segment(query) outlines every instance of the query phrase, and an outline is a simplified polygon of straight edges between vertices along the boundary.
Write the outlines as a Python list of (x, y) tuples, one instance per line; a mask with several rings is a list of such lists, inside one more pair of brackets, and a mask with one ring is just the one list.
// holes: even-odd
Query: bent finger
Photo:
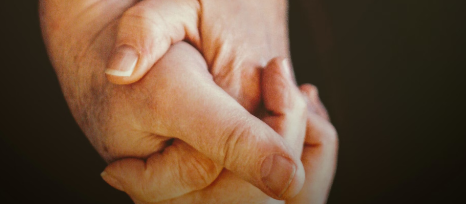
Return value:
[(288, 143), (292, 146), (296, 154), (300, 156), (301, 155), (306, 128), (306, 122), (307, 116), (306, 103), (298, 87), (294, 84), (289, 61), (283, 58), (274, 58), (263, 71), (262, 80), (262, 90), (264, 105), (270, 116), (265, 117), (263, 120), (273, 128), (281, 135), (285, 138)]
[(307, 103), (308, 110), (307, 131), (305, 141), (306, 145), (316, 146), (324, 144), (328, 144), (332, 145), (338, 143), (338, 139), (336, 130), (333, 126), (329, 121), (328, 113), (321, 101), (319, 97), (317, 88), (310, 84), (305, 84), (300, 87), (300, 89)]
[(116, 84), (129, 84), (141, 79), (154, 64), (157, 61), (165, 54), (171, 45), (185, 39), (199, 47), (198, 16), (200, 9), (199, 1), (195, 0), (147, 0), (139, 2), (123, 14), (119, 22), (114, 50), (107, 64), (106, 75), (109, 81)]
[[(286, 141), (291, 147), (296, 155), (301, 157), (306, 129), (307, 113), (305, 101), (299, 89), (294, 83), (293, 77), (291, 74), (291, 67), (289, 61), (283, 58), (272, 59), (263, 71), (262, 80), (262, 94), (265, 108), (269, 114), (263, 118), (263, 121), (270, 125), (276, 132), (283, 136)], [(301, 189), (305, 179), (304, 174), (302, 174), (303, 177), (297, 178), (290, 186)]]
[[(190, 58), (180, 60), (179, 56), (189, 56), (193, 58), (195, 49), (185, 43), (178, 43), (166, 54), (148, 74), (149, 81), (144, 78), (141, 82), (145, 87), (157, 87), (155, 97), (153, 101), (153, 110), (144, 113), (148, 114), (147, 118), (159, 118), (158, 123), (148, 124), (147, 131), (154, 132), (169, 137), (175, 137), (184, 141), (203, 154), (218, 164), (228, 169), (241, 178), (256, 186), (270, 196), (283, 199), (297, 194), (301, 190), (290, 186), (290, 182), (303, 176), (304, 172), (299, 156), (295, 155), (292, 150), (282, 137), (266, 124), (251, 114), (219, 87), (214, 82), (204, 62), (203, 66), (199, 66), (199, 62)], [(171, 67), (166, 70), (162, 67)]]
[(320, 99), (319, 94), (317, 87), (311, 84), (304, 84), (300, 86), (300, 89), (306, 100), (308, 104), (308, 110), (315, 113), (320, 116), (327, 120), (330, 120), (329, 117), (328, 113), (325, 107), (322, 103)]
[(302, 159), (306, 174), (306, 180), (301, 192), (295, 197), (287, 201), (287, 204), (313, 203), (320, 204), (325, 203), (329, 193), (333, 178), (335, 173), (338, 147), (338, 137), (335, 129), (325, 117), (318, 109), (323, 107), (318, 98), (317, 89), (311, 85), (303, 85), (300, 88), (308, 103), (308, 115), (306, 136), (305, 141), (305, 145), (303, 151)]
[(116, 161), (107, 166), (102, 174), (102, 178), (113, 187), (129, 194), (135, 200), (139, 200), (145, 202), (158, 202), (178, 197), (187, 193), (205, 188), (213, 182), (221, 172), (222, 167), (218, 165), (182, 141), (175, 140), (172, 145), (168, 147), (161, 153), (156, 153), (150, 156), (146, 161), (138, 159), (124, 159)]

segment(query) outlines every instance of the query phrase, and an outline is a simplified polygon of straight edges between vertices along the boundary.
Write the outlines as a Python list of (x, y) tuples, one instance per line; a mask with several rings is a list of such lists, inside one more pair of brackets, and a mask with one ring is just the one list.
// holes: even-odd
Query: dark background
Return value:
[[(466, 138), (464, 121), (466, 85), (465, 80), (466, 56), (465, 7), (454, 1), (360, 0), (290, 0), (290, 31), (292, 55), (298, 82), (310, 82), (318, 86), (323, 100), (339, 133), (340, 147), (337, 173), (329, 200), (330, 204), (349, 203), (466, 203)], [(132, 203), (124, 193), (114, 190), (103, 181), (99, 175), (106, 165), (94, 150), (72, 118), (60, 90), (56, 77), (47, 57), (40, 33), (36, 1), (1, 1), (0, 44), (1, 50), (1, 73), (0, 172), (0, 203), (125, 203)]]

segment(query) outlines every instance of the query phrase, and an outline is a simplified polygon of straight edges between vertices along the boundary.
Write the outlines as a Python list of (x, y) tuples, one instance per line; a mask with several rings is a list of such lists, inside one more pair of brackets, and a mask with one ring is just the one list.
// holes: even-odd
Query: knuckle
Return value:
[(273, 65), (281, 66), (282, 62), (287, 59), (284, 57), (277, 57), (273, 58), (271, 61), (270, 59), (269, 65), (275, 64)]
[(168, 48), (168, 47), (172, 41), (171, 36), (171, 32), (166, 31), (170, 26), (167, 21), (160, 13), (152, 11), (141, 6), (136, 6), (124, 12), (120, 20), (118, 31), (118, 44), (122, 45), (126, 44), (138, 48), (141, 55), (150, 57), (148, 59), (156, 58), (159, 54), (156, 49)]
[(153, 12), (149, 7), (141, 5), (137, 5), (135, 6), (130, 8), (124, 12), (122, 18), (134, 18), (144, 20), (142, 19), (147, 19), (148, 15), (149, 17)]
[(200, 155), (196, 155), (185, 160), (179, 165), (186, 165), (186, 168), (180, 170), (180, 177), (182, 182), (191, 190), (199, 190), (204, 188), (211, 184), (215, 180), (218, 175), (220, 171), (217, 165), (210, 160), (206, 158), (200, 158)]
[[(167, 22), (163, 18), (163, 17), (159, 12), (150, 10), (145, 7), (141, 6), (136, 6), (124, 12), (121, 18), (120, 23), (120, 28), (123, 27), (137, 28), (139, 31), (151, 33), (156, 32), (163, 34), (163, 32), (159, 32), (162, 28), (167, 26)], [(136, 31), (133, 29), (128, 29), (124, 28), (119, 31), (126, 30), (130, 33)], [(162, 36), (165, 37), (165, 35)]]
[[(122, 16), (120, 22), (122, 23), (119, 25), (133, 26), (137, 26), (142, 24), (143, 22), (148, 20), (149, 19), (145, 16), (149, 15), (147, 13), (148, 11), (142, 7), (133, 7), (124, 12)], [(137, 22), (139, 23), (134, 23)]]
[(223, 157), (222, 166), (233, 164), (235, 164), (241, 156), (237, 154), (238, 152), (238, 147), (240, 147), (243, 139), (248, 138), (251, 134), (252, 130), (248, 123), (248, 119), (242, 119), (229, 126), (230, 128), (224, 132), (224, 138), (220, 145), (222, 148), (222, 150), (218, 151), (223, 153)]
[(304, 84), (301, 86), (301, 90), (305, 96), (310, 102), (311, 100), (314, 96), (318, 95), (318, 89), (315, 85), (309, 84)]

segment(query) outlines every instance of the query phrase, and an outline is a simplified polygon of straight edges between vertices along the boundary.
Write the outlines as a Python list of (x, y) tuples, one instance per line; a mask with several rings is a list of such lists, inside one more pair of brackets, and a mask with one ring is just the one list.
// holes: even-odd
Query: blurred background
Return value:
[[(466, 136), (465, 132), (466, 58), (466, 32), (464, 20), (466, 16), (461, 1), (403, 0), (380, 1), (376, 0), (290, 0), (290, 33), (292, 58), (299, 83), (313, 83), (319, 88), (321, 96), (339, 133), (340, 147), (337, 172), (328, 204), (435, 203), (466, 203)], [(41, 38), (36, 1), (26, 1), (2, 1), (0, 16), (1, 50), (1, 91), (0, 156), (0, 203), (131, 203), (130, 199), (123, 193), (113, 189), (99, 177), (106, 165), (89, 143), (71, 116), (48, 58)]]

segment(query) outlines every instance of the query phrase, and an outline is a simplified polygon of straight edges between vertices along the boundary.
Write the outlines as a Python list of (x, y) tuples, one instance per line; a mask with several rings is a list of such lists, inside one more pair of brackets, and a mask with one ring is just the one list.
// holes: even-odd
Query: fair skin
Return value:
[[(283, 60), (275, 59), (263, 71), (262, 90), (264, 103), (268, 113), (262, 119), (276, 131), (285, 138), (287, 142), (295, 145), (295, 151), (302, 151), (302, 160), (305, 165), (306, 175), (306, 180), (303, 188), (295, 198), (286, 200), (286, 203), (325, 203), (332, 180), (335, 168), (337, 144), (337, 139), (335, 130), (329, 122), (326, 112), (318, 97), (317, 90), (312, 85), (303, 85), (299, 91), (288, 74)], [(164, 166), (164, 162), (159, 162), (160, 155), (156, 154), (148, 158), (147, 161), (135, 159), (126, 159), (117, 161), (109, 165), (105, 171), (119, 180), (119, 185), (115, 187), (128, 193), (136, 203), (265, 203), (278, 203), (279, 201), (272, 199), (253, 186), (243, 181), (227, 170), (223, 170), (212, 184), (203, 189), (182, 195), (176, 190), (185, 188), (184, 182), (173, 182), (169, 177), (156, 171), (157, 167)], [(176, 56), (177, 49), (181, 46), (175, 46), (154, 68), (165, 65), (168, 59)], [(306, 100), (308, 112), (306, 124), (297, 125), (302, 119), (303, 108), (301, 104)], [(305, 141), (304, 145), (298, 142), (300, 137), (304, 133), (296, 130), (306, 127)], [(157, 76), (157, 71), (151, 70), (148, 77)], [(175, 140), (174, 146), (184, 145)], [(173, 151), (170, 146), (168, 152)], [(115, 181), (108, 181), (112, 185)]]
[[(180, 147), (186, 151), (190, 147), (176, 139), (172, 145), (163, 150), (163, 152), (152, 155), (145, 161), (132, 158), (119, 160), (111, 164), (106, 168), (104, 178), (113, 186), (128, 193), (136, 203), (157, 203), (161, 202), (186, 203), (215, 203), (215, 200), (220, 200), (225, 203), (237, 202), (244, 203), (267, 203), (273, 200), (258, 189), (244, 181), (227, 170), (222, 170), (220, 174), (209, 175), (213, 171), (204, 171), (202, 178), (211, 180), (204, 182), (210, 184), (192, 192), (187, 191), (186, 183), (192, 183), (200, 180), (184, 175), (199, 171), (192, 166), (204, 166), (205, 160), (199, 160), (200, 156), (196, 155), (197, 163), (188, 165), (184, 159), (189, 156), (189, 152), (176, 154), (183, 156), (169, 159), (162, 157), (173, 155), (173, 151), (179, 151)], [(294, 152), (299, 156), (302, 151), (306, 125), (306, 120), (305, 102), (298, 88), (286, 90), (280, 95), (287, 95), (292, 96), (291, 100), (284, 100), (275, 94), (275, 90), (283, 89), (293, 86), (291, 75), (285, 77), (285, 73), (277, 65), (263, 71), (263, 86), (274, 90), (262, 92), (264, 99), (271, 98), (264, 103), (268, 113), (261, 119), (285, 139), (285, 143), (292, 144)], [(203, 60), (200, 54), (185, 43), (176, 43), (169, 51), (151, 70), (146, 77), (136, 84), (140, 86), (134, 88), (155, 89), (148, 87), (148, 82), (159, 81), (158, 77), (172, 73), (189, 75), (191, 77), (197, 75), (210, 75), (205, 65), (199, 68), (193, 66), (193, 61)], [(190, 167), (181, 178), (188, 177), (188, 179), (173, 179), (172, 175), (180, 175), (169, 171), (160, 170), (174, 164), (178, 165), (181, 163)], [(176, 79), (165, 82), (178, 86), (185, 86), (184, 80), (181, 76), (180, 80)], [(197, 107), (192, 105), (180, 111), (188, 111)], [(282, 60), (275, 60), (274, 65)], [(200, 80), (192, 83), (202, 83)], [(279, 179), (281, 175), (274, 175)], [(173, 67), (174, 61), (178, 63)], [(257, 148), (251, 146), (249, 148)]]
[[(287, 0), (281, 0), (186, 0), (147, 0), (138, 2), (122, 14), (117, 31), (117, 36), (107, 70), (107, 77), (112, 83), (121, 84), (128, 84), (140, 79), (169, 48), (171, 44), (181, 41), (187, 41), (198, 49), (204, 57), (215, 82), (250, 112), (256, 111), (260, 101), (260, 70), (273, 58), (278, 56), (289, 57), (287, 14)], [(111, 74), (113, 70), (133, 70), (130, 76), (119, 76)], [(137, 58), (137, 64), (134, 63), (133, 58)]]
[[(233, 98), (227, 88), (218, 85), (224, 79), (242, 93), (255, 93), (245, 90), (251, 88), (259, 90), (259, 68), (250, 75), (250, 70), (243, 71), (235, 65), (227, 74), (218, 74), (210, 68), (212, 75), (197, 78), (198, 83), (190, 76), (182, 73), (162, 76), (157, 82), (157, 94), (146, 94), (150, 90), (140, 89), (141, 93), (134, 93), (136, 84), (129, 86), (120, 86), (109, 83), (104, 74), (109, 59), (114, 49), (119, 31), (118, 26), (123, 14), (139, 2), (128, 0), (123, 1), (79, 0), (62, 1), (58, 0), (41, 0), (40, 6), (41, 27), (49, 55), (58, 77), (62, 90), (75, 119), (99, 154), (108, 162), (127, 157), (144, 158), (165, 148), (172, 137), (184, 141), (211, 161), (212, 165), (208, 165), (202, 170), (219, 172), (222, 166), (240, 178), (252, 184), (270, 196), (279, 199), (284, 199), (295, 196), (303, 186), (304, 169), (299, 158), (281, 136), (266, 124), (249, 113), (238, 101), (251, 101), (256, 105), (260, 99), (260, 95), (254, 94), (255, 100), (244, 100), (240, 93), (237, 98)], [(207, 186), (209, 178), (186, 188), (189, 192)], [(168, 166), (166, 170), (185, 172), (189, 165)], [(189, 83), (184, 86), (162, 82), (179, 78), (184, 83)], [(270, 162), (278, 162), (281, 169), (266, 171)], [(220, 48), (216, 59), (226, 59), (229, 53)], [(284, 172), (283, 179), (272, 176), (274, 172)], [(182, 107), (186, 108), (194, 105), (198, 108), (182, 111)], [(234, 59), (244, 59), (242, 53), (238, 53)], [(197, 175), (189, 175), (198, 178), (202, 178), (202, 172)], [(244, 86), (251, 81), (256, 85)], [(192, 62), (194, 66), (204, 62)], [(225, 60), (231, 63), (235, 60)], [(178, 111), (179, 115), (172, 115)]]
[[(260, 100), (260, 67), (275, 55), (287, 56), (286, 22), (283, 1), (279, 1), (275, 4), (253, 3), (245, 10), (236, 8), (247, 3), (220, 1), (201, 1), (202, 19), (216, 19), (212, 22), (202, 20), (199, 26), (204, 31), (198, 41), (189, 33), (179, 38), (169, 36), (172, 42), (187, 40), (201, 50), (212, 75), (198, 75), (198, 79), (175, 71), (166, 71), (154, 81), (128, 86), (118, 86), (108, 83), (103, 74), (108, 66), (107, 59), (112, 59), (112, 50), (116, 50), (120, 42), (125, 42), (124, 35), (139, 41), (139, 45), (164, 45), (157, 43), (146, 43), (153, 32), (124, 34), (124, 19), (148, 19), (142, 15), (136, 18), (124, 14), (146, 1), (101, 1), (97, 0), (77, 1), (42, 0), (41, 5), (41, 21), (45, 40), (51, 60), (59, 78), (65, 97), (76, 120), (99, 153), (108, 161), (131, 157), (136, 158), (146, 158), (170, 146), (174, 151), (162, 153), (159, 159), (165, 161), (175, 161), (182, 158), (183, 165), (177, 166), (164, 166), (159, 172), (180, 172), (169, 181), (181, 180), (180, 175), (187, 175), (185, 186), (180, 195), (205, 188), (216, 178), (224, 167), (238, 178), (243, 179), (257, 187), (269, 196), (282, 199), (291, 198), (300, 191), (304, 174), (304, 169), (292, 147), (278, 134), (265, 123), (250, 115), (248, 111), (256, 111)], [(133, 75), (128, 78), (106, 75), (113, 83), (127, 83), (138, 81), (164, 53), (171, 44), (167, 44), (156, 56), (148, 57), (143, 53), (155, 53), (152, 47), (142, 49)], [(284, 179), (269, 179), (261, 175), (261, 168), (267, 159), (280, 155), (290, 163), (285, 170), (289, 176)], [(243, 11), (244, 23), (232, 23), (230, 18), (220, 19), (214, 17), (227, 14), (236, 15), (238, 11)], [(200, 164), (196, 175), (188, 172), (189, 164)], [(247, 15), (279, 14), (277, 18), (259, 18)], [(171, 137), (184, 141), (184, 145), (168, 144)], [(190, 66), (205, 67), (205, 61), (190, 61)], [(179, 80), (181, 84), (171, 83), (180, 76), (186, 76)], [(259, 22), (265, 19), (273, 19), (270, 23)], [(241, 34), (248, 30), (255, 30), (247, 35)], [(270, 30), (274, 30), (275, 35), (268, 36)], [(201, 178), (201, 182), (188, 182)], [(221, 8), (215, 4), (228, 5)], [(220, 136), (212, 140), (212, 135)], [(133, 22), (127, 25), (139, 25)], [(137, 87), (155, 87), (150, 89)], [(180, 27), (189, 30), (188, 26)], [(183, 153), (189, 157), (182, 157)]]

